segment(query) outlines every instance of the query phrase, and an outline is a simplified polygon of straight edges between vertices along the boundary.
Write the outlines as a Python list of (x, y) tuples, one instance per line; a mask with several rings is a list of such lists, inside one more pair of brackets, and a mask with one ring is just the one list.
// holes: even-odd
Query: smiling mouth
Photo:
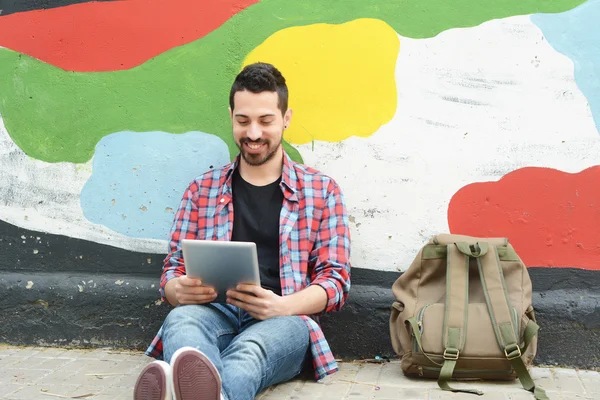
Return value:
[(267, 146), (266, 142), (261, 140), (261, 141), (254, 142), (247, 140), (246, 139), (243, 143), (244, 148), (245, 148), (247, 153), (251, 154), (255, 154), (262, 153), (263, 149)]

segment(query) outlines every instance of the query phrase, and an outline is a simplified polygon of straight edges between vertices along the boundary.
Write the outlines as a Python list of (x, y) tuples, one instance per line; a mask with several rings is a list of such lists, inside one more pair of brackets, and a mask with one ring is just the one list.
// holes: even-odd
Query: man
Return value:
[[(282, 148), (283, 131), (291, 124), (292, 112), (288, 107), (288, 89), (280, 72), (271, 64), (257, 63), (245, 67), (236, 78), (230, 92), (230, 112), (234, 139), (240, 151), (235, 161), (221, 169), (211, 170), (192, 182), (184, 195), (170, 234), (170, 251), (165, 260), (161, 282), (161, 296), (174, 307), (146, 354), (168, 361), (153, 361), (140, 374), (135, 389), (135, 400), (169, 399), (172, 391), (177, 400), (252, 399), (266, 387), (289, 380), (300, 373), (307, 357), (311, 356), (316, 378), (320, 379), (338, 369), (315, 315), (340, 309), (346, 300), (350, 285), (350, 238), (347, 213), (340, 189), (334, 180), (310, 168), (292, 161)], [(227, 303), (213, 303), (217, 295), (211, 287), (203, 286), (201, 280), (186, 277), (180, 242), (182, 238), (194, 239), (252, 241), (257, 245), (262, 287), (255, 285), (241, 285), (226, 293)]]

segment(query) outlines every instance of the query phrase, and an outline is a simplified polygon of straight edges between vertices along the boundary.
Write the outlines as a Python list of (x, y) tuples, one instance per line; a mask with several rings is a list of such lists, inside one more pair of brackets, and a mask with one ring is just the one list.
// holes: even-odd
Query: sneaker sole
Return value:
[(219, 374), (212, 362), (202, 353), (192, 348), (182, 348), (173, 355), (172, 362), (173, 379), (175, 396), (177, 400), (220, 400), (221, 388), (221, 379)]
[(135, 385), (134, 394), (134, 400), (171, 400), (170, 389), (171, 372), (169, 366), (166, 362), (160, 361), (154, 361), (146, 366), (139, 375)]

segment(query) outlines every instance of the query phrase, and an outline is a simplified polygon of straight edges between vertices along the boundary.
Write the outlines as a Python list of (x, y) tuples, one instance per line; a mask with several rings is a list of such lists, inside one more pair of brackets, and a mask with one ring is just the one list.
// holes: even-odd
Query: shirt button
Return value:
[(223, 198), (221, 198), (220, 201), (222, 203), (226, 200)]

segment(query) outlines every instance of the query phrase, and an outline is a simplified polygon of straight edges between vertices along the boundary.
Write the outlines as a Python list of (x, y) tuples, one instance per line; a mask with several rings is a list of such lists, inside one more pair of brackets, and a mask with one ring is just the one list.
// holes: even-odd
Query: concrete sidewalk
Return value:
[[(16, 347), (0, 345), (0, 399), (17, 399), (38, 400), (63, 399), (132, 400), (133, 386), (140, 370), (151, 360), (139, 352), (114, 351), (108, 349), (86, 350), (68, 350), (57, 348)], [(475, 382), (465, 386), (480, 389), (486, 393), (482, 396), (450, 393), (439, 390), (435, 381), (409, 379), (403, 376), (398, 362), (383, 363), (345, 362), (340, 364), (340, 371), (320, 382), (297, 380), (268, 389), (256, 398), (263, 400), (364, 399), (425, 400), (429, 399), (502, 400), (519, 400), (534, 399), (531, 394), (523, 390), (518, 382), (502, 383)], [(533, 368), (532, 374), (537, 383), (546, 390), (552, 400), (557, 399), (572, 400), (576, 399), (595, 400), (600, 399), (600, 372), (553, 368)], [(466, 385), (457, 383), (457, 387)]]

